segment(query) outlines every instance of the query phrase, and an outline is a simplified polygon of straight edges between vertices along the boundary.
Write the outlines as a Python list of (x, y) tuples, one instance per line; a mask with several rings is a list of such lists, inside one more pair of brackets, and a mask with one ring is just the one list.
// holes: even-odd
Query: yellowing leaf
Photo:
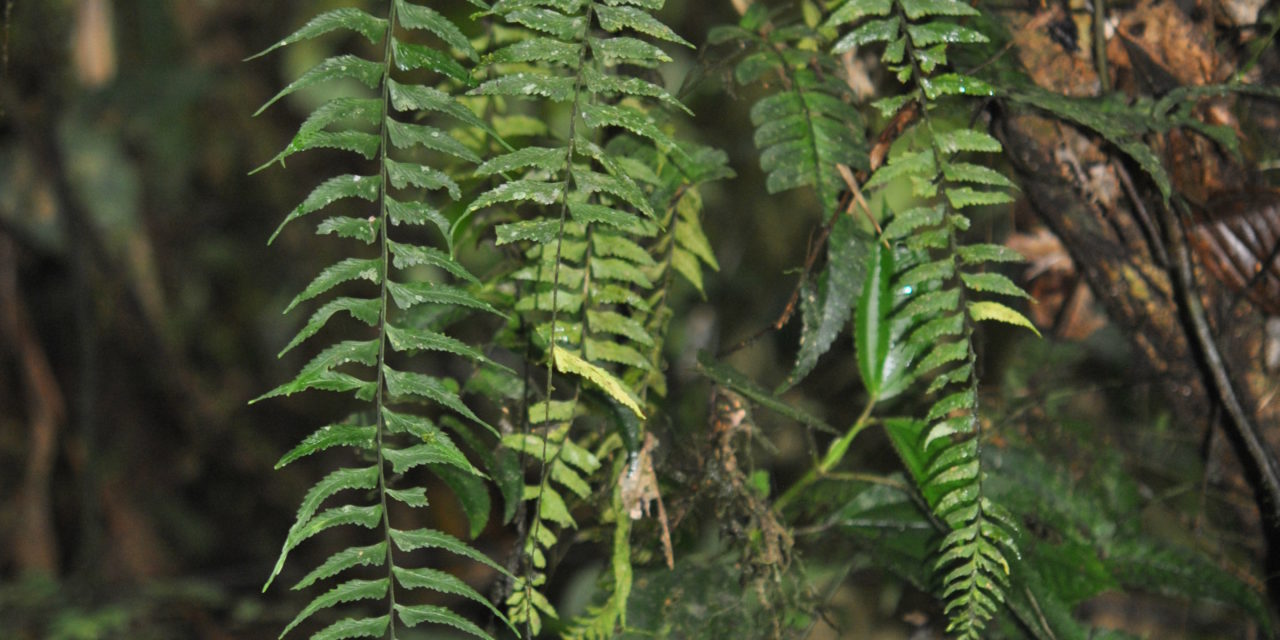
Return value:
[(556, 349), (554, 352), (555, 368), (563, 373), (578, 375), (593, 383), (610, 396), (633, 411), (641, 420), (645, 417), (637, 400), (617, 377), (606, 370), (587, 361), (573, 352), (563, 349)]
[(1031, 322), (1021, 313), (1001, 303), (983, 301), (968, 303), (970, 317), (975, 321), (982, 321), (991, 320), (1028, 328), (1039, 337), (1041, 335)]

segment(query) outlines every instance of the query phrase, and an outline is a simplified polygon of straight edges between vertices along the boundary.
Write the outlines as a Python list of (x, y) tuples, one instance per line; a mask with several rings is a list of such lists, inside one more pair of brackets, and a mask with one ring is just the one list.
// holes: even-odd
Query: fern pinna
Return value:
[[(327, 58), (272, 98), (266, 106), (308, 86), (341, 79), (356, 80), (371, 93), (331, 99), (308, 116), (291, 142), (272, 162), (305, 150), (327, 148), (353, 152), (372, 162), (371, 173), (336, 176), (323, 182), (285, 218), (284, 224), (354, 199), (356, 215), (333, 215), (320, 222), (316, 232), (356, 240), (369, 248), (324, 269), (288, 306), (287, 311), (343, 286), (342, 293), (319, 307), (281, 355), (323, 331), (332, 317), (343, 312), (371, 328), (363, 336), (326, 346), (295, 378), (257, 400), (313, 389), (352, 393), (364, 406), (349, 417), (318, 429), (282, 458), (278, 466), (336, 446), (355, 449), (357, 465), (332, 472), (308, 490), (266, 586), (278, 576), (290, 552), (312, 537), (334, 527), (353, 525), (375, 531), (370, 545), (340, 550), (294, 585), (297, 590), (346, 573), (356, 573), (312, 600), (283, 631), (282, 636), (325, 608), (358, 600), (380, 601), (380, 615), (344, 618), (318, 631), (313, 638), (396, 637), (397, 628), (435, 622), (487, 639), (487, 632), (447, 608), (422, 603), (412, 592), (425, 589), (472, 600), (502, 614), (466, 583), (446, 572), (422, 566), (421, 549), (440, 549), (506, 571), (453, 536), (429, 528), (405, 529), (396, 520), (408, 520), (403, 510), (428, 506), (426, 490), (412, 471), (425, 466), (450, 479), (483, 477), (435, 420), (450, 412), (492, 431), (460, 398), (456, 381), (412, 370), (407, 356), (432, 352), (456, 356), (496, 368), (480, 351), (439, 331), (433, 315), (414, 312), (439, 307), (496, 313), (495, 309), (462, 287), (442, 283), (449, 277), (468, 284), (476, 280), (446, 251), (408, 241), (414, 226), (438, 227), (447, 239), (449, 224), (438, 208), (462, 197), (460, 186), (439, 166), (479, 162), (479, 157), (444, 130), (426, 123), (481, 125), (449, 92), (472, 82), (452, 51), (475, 55), (459, 28), (435, 10), (403, 0), (385, 2), (385, 18), (352, 7), (325, 12), (262, 53), (338, 29), (355, 31), (382, 49), (380, 60), (344, 55)], [(446, 43), (449, 53), (418, 43), (424, 37)], [(362, 292), (347, 288), (348, 281), (368, 281)], [(392, 240), (393, 227), (404, 227), (406, 240)], [(356, 498), (336, 499), (355, 491)]]
[(565, 110), (561, 138), (512, 150), (485, 161), (475, 172), (496, 182), (469, 205), (468, 212), (492, 211), (503, 222), (495, 228), (498, 245), (521, 245), (527, 265), (511, 274), (509, 289), (517, 294), (514, 306), (546, 371), (522, 416), (531, 429), (505, 438), (503, 443), (541, 462), (540, 481), (523, 489), (533, 512), (524, 546), (526, 564), (507, 601), (511, 620), (537, 635), (544, 617), (557, 614), (538, 589), (546, 580), (547, 554), (563, 529), (576, 527), (562, 489), (585, 499), (592, 492), (587, 478), (601, 466), (598, 459), (578, 444), (571, 428), (588, 395), (595, 395), (594, 407), (613, 405), (630, 422), (645, 419), (641, 390), (655, 366), (650, 351), (655, 343), (646, 326), (652, 307), (647, 299), (656, 262), (644, 244), (660, 232), (658, 213), (635, 175), (637, 165), (618, 155), (609, 143), (619, 135), (632, 136), (669, 154), (680, 150), (648, 113), (655, 105), (684, 109), (664, 88), (638, 75), (622, 75), (621, 69), (649, 70), (671, 58), (649, 40), (689, 44), (651, 15), (662, 0), (499, 0), (485, 13), (510, 27), (512, 41), (487, 54), (485, 79), (469, 93), (493, 100), (498, 108), (518, 109), (522, 100), (556, 105)]
[(1010, 558), (1017, 558), (1016, 523), (983, 491), (975, 323), (988, 319), (1032, 327), (1021, 314), (1000, 302), (975, 299), (981, 293), (1023, 299), (1027, 294), (1000, 273), (979, 271), (986, 263), (1021, 259), (1013, 250), (989, 244), (964, 245), (959, 237), (971, 224), (965, 208), (1010, 203), (1010, 181), (995, 170), (958, 159), (958, 153), (1001, 151), (1000, 143), (987, 133), (970, 127), (948, 128), (931, 113), (953, 96), (992, 94), (990, 85), (961, 73), (946, 72), (948, 44), (985, 43), (984, 35), (956, 20), (979, 15), (970, 5), (952, 0), (850, 0), (837, 7), (826, 24), (832, 28), (858, 22), (832, 49), (836, 54), (873, 43), (885, 43), (881, 59), (911, 91), (878, 101), (877, 106), (886, 117), (914, 112), (920, 115), (909, 144), (875, 172), (864, 186), (875, 189), (898, 179), (909, 182), (913, 196), (924, 204), (896, 214), (883, 231), (882, 242), (899, 244), (906, 250), (902, 266), (895, 266), (895, 252), (878, 246), (870, 261), (854, 327), (859, 368), (873, 398), (908, 366), (908, 379), (932, 373), (928, 393), (937, 395), (921, 431), (899, 425), (889, 429), (905, 459), (920, 461), (911, 469), (934, 514), (948, 526), (934, 567), (941, 575), (941, 593), (951, 620), (949, 630), (964, 638), (977, 638), (1000, 605), (1009, 582)]

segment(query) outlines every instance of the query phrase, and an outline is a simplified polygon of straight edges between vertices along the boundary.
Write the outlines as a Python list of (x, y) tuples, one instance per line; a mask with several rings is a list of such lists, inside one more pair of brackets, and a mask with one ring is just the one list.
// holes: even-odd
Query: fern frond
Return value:
[[(345, 312), (370, 327), (370, 335), (325, 347), (290, 381), (265, 394), (261, 399), (312, 389), (355, 393), (373, 424), (338, 424), (322, 427), (281, 458), (277, 467), (333, 447), (351, 447), (373, 464), (335, 470), (316, 483), (304, 497), (267, 586), (279, 575), (291, 550), (330, 528), (349, 525), (381, 531), (381, 542), (339, 551), (295, 584), (297, 590), (338, 577), (358, 567), (381, 567), (383, 577), (347, 579), (311, 601), (285, 628), (282, 636), (322, 611), (356, 601), (381, 601), (384, 614), (369, 618), (346, 618), (314, 634), (315, 638), (394, 637), (396, 626), (412, 627), (425, 622), (447, 625), (482, 638), (490, 638), (480, 627), (441, 607), (403, 605), (405, 591), (428, 590), (480, 602), (502, 620), (503, 615), (476, 591), (450, 574), (419, 566), (411, 551), (432, 546), (505, 570), (460, 541), (433, 530), (403, 531), (393, 528), (390, 501), (411, 509), (429, 506), (422, 485), (392, 486), (392, 474), (411, 482), (413, 470), (425, 466), (445, 477), (485, 478), (446, 432), (427, 416), (410, 412), (410, 405), (428, 405), (435, 416), (454, 414), (497, 433), (463, 402), (456, 381), (410, 370), (411, 363), (427, 352), (463, 358), (483, 367), (504, 369), (475, 348), (447, 334), (411, 321), (407, 313), (415, 307), (432, 306), (497, 313), (494, 308), (465, 289), (421, 278), (424, 266), (470, 284), (478, 281), (445, 250), (392, 240), (390, 227), (401, 224), (438, 226), (448, 241), (448, 224), (436, 207), (461, 198), (461, 188), (444, 168), (456, 162), (479, 163), (479, 156), (437, 124), (473, 124), (477, 119), (448, 92), (471, 82), (469, 73), (452, 55), (408, 40), (417, 31), (425, 31), (473, 59), (476, 55), (457, 26), (429, 8), (402, 0), (391, 0), (384, 18), (351, 8), (326, 12), (264, 52), (339, 29), (352, 29), (384, 48), (380, 62), (349, 55), (330, 57), (276, 94), (263, 108), (307, 86), (342, 78), (355, 78), (379, 95), (334, 98), (309, 115), (289, 145), (267, 165), (299, 152), (325, 148), (353, 152), (378, 164), (371, 175), (344, 175), (324, 181), (288, 215), (272, 239), (291, 221), (355, 201), (360, 215), (333, 215), (317, 223), (317, 233), (358, 240), (374, 251), (346, 258), (327, 268), (289, 304), (287, 311), (354, 281), (365, 281), (365, 294), (334, 297), (317, 309), (281, 355), (325, 331), (331, 317)], [(427, 86), (392, 80), (394, 70), (431, 73), (441, 85)]]
[(869, 166), (862, 115), (854, 107), (855, 100), (836, 59), (826, 52), (799, 45), (803, 41), (822, 40), (818, 33), (802, 24), (776, 26), (761, 20), (756, 11), (749, 11), (738, 26), (716, 28), (708, 38), (714, 44), (737, 42), (748, 51), (735, 68), (735, 81), (742, 85), (763, 85), (768, 93), (753, 105), (750, 115), (755, 128), (754, 141), (760, 152), (760, 166), (767, 173), (766, 187), (770, 194), (802, 187), (815, 189), (824, 212), (831, 212), (844, 185), (837, 168), (838, 164), (865, 171)]
[(887, 102), (895, 109), (912, 101), (922, 106), (921, 132), (867, 181), (868, 188), (883, 188), (891, 183), (908, 184), (914, 197), (934, 204), (904, 211), (884, 227), (883, 240), (907, 249), (901, 260), (879, 245), (871, 258), (855, 325), (859, 366), (870, 393), (876, 398), (895, 371), (907, 380), (932, 375), (929, 392), (937, 395), (925, 418), (929, 425), (904, 458), (924, 461), (915, 478), (936, 517), (948, 526), (934, 565), (950, 622), (948, 630), (963, 638), (978, 638), (1003, 601), (1010, 574), (1009, 557), (1018, 558), (1015, 523), (983, 490), (981, 422), (973, 336), (977, 322), (993, 320), (1034, 328), (1023, 315), (1005, 304), (978, 296), (1028, 297), (1004, 275), (980, 271), (988, 260), (1003, 257), (998, 246), (965, 247), (959, 235), (970, 227), (966, 208), (1010, 203), (1009, 181), (990, 169), (957, 158), (959, 154), (1000, 152), (1000, 143), (986, 132), (966, 127), (946, 129), (929, 116), (937, 102), (967, 95), (990, 95), (994, 89), (980, 79), (946, 71), (948, 46), (987, 42), (983, 34), (957, 20), (976, 15), (978, 10), (954, 0), (850, 0), (839, 5), (826, 23), (833, 28), (857, 23), (832, 49), (837, 53), (884, 42), (881, 60), (914, 90)]
[[(642, 75), (622, 75), (623, 68), (651, 68), (670, 58), (653, 41), (689, 45), (651, 14), (662, 1), (506, 0), (494, 3), (488, 13), (512, 28), (484, 58), (486, 73), (470, 95), (488, 100), (499, 112), (525, 101), (560, 105), (567, 110), (562, 137), (508, 150), (487, 160), (477, 171), (495, 183), (471, 202), (466, 215), (486, 212), (501, 217), (495, 231), (498, 245), (520, 245), (527, 265), (510, 274), (509, 286), (519, 293), (513, 305), (546, 372), (541, 399), (524, 412), (528, 423), (543, 431), (532, 444), (518, 437), (505, 439), (506, 445), (533, 457), (543, 467), (539, 484), (525, 487), (524, 498), (532, 502), (532, 520), (524, 547), (529, 569), (516, 583), (507, 604), (513, 620), (536, 634), (543, 616), (555, 616), (555, 610), (537, 589), (545, 581), (546, 549), (557, 543), (557, 531), (578, 526), (568, 511), (568, 498), (586, 499), (598, 460), (583, 467), (563, 458), (578, 447), (571, 430), (578, 403), (589, 397), (601, 400), (600, 406), (620, 405), (637, 418), (645, 418), (644, 385), (655, 369), (650, 350), (655, 344), (646, 327), (653, 308), (648, 301), (657, 265), (645, 244), (660, 231), (658, 211), (630, 162), (610, 146), (616, 138), (629, 137), (666, 154), (679, 155), (683, 152), (652, 115), (659, 109), (685, 110), (665, 88)], [(556, 379), (567, 381), (568, 392), (555, 393)]]

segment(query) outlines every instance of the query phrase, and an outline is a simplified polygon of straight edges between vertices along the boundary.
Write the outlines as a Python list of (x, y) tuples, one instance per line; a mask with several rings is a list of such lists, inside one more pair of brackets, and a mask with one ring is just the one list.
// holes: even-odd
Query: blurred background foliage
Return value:
[[(273, 357), (301, 320), (276, 313), (319, 267), (334, 260), (308, 239), (288, 233), (270, 254), (264, 239), (336, 159), (326, 154), (295, 156), (289, 171), (246, 175), (284, 146), (312, 104), (305, 94), (254, 119), (255, 108), (335, 45), (321, 39), (264, 61), (240, 62), (324, 9), (344, 3), (330, 0), (4, 0), (0, 111), (0, 638), (272, 638), (298, 608), (298, 595), (259, 591), (297, 504), (325, 461), (271, 470), (279, 454), (334, 411), (318, 395), (246, 407), (245, 401), (289, 378), (303, 356)], [(891, 485), (901, 467), (883, 431), (871, 430), (854, 444), (854, 467), (880, 475), (881, 483), (820, 483), (796, 509), (790, 571), (758, 581), (782, 563), (761, 540), (739, 543), (761, 531), (718, 522), (717, 487), (681, 493), (700, 472), (692, 453), (705, 446), (709, 384), (700, 378), (692, 354), (734, 344), (775, 321), (794, 285), (812, 233), (822, 222), (804, 192), (767, 196), (747, 118), (753, 91), (725, 83), (728, 62), (695, 51), (662, 70), (670, 87), (679, 87), (692, 70), (701, 78), (683, 96), (696, 115), (685, 135), (728, 151), (737, 180), (704, 188), (705, 224), (722, 268), (706, 282), (706, 299), (684, 286), (670, 345), (673, 413), (659, 454), (680, 562), (672, 573), (655, 557), (638, 571), (631, 620), (636, 627), (706, 630), (708, 637), (745, 637), (808, 630), (816, 637), (926, 638), (941, 617), (922, 575), (924, 539), (916, 506)], [(1153, 539), (1200, 552), (1193, 561), (1213, 565), (1189, 580), (1226, 574), (1254, 587), (1227, 599), (1247, 609), (1262, 607), (1256, 569), (1263, 542), (1233, 520), (1252, 504), (1246, 488), (1210, 486), (1202, 460), (1205, 447), (1222, 446), (1180, 429), (1150, 381), (1132, 373), (1126, 337), (1100, 317), (1086, 316), (1093, 330), (1044, 340), (989, 328), (984, 336), (996, 492), (1019, 513), (1043, 512), (1042, 538), (1026, 552), (1072, 613), (1094, 623), (1152, 637), (1255, 637), (1256, 627), (1234, 609), (1187, 600), (1201, 585), (1179, 582), (1190, 559), (1156, 549)], [(742, 463), (760, 495), (786, 487), (808, 468), (812, 434), (783, 416), (756, 408)], [(859, 389), (850, 340), (844, 337), (788, 402), (839, 425), (849, 419), (850, 389)], [(734, 353), (730, 363), (768, 389), (783, 383), (799, 337), (798, 321)], [(592, 600), (604, 553), (565, 559), (556, 577), (560, 611), (581, 612)], [(669, 2), (662, 19), (691, 41), (702, 42), (710, 26), (738, 20), (733, 2)], [(462, 511), (443, 499), (433, 510), (440, 529), (466, 535)], [(477, 546), (494, 555), (509, 552), (510, 534), (491, 526)], [(1013, 221), (1003, 214), (978, 232), (1002, 237)], [(635, 536), (656, 536), (647, 522)]]

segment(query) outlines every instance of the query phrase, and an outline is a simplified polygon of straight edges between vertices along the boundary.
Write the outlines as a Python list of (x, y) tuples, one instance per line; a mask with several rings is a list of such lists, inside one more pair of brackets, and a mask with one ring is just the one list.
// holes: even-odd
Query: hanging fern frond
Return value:
[(978, 10), (957, 0), (850, 0), (837, 7), (827, 23), (831, 28), (858, 23), (835, 44), (834, 53), (883, 42), (882, 62), (913, 90), (909, 93), (880, 100), (878, 106), (888, 117), (910, 102), (923, 106), (917, 136), (870, 177), (865, 186), (872, 190), (899, 181), (909, 184), (914, 197), (925, 203), (897, 214), (883, 230), (882, 240), (906, 247), (906, 259), (896, 266), (894, 252), (878, 247), (870, 258), (855, 325), (859, 369), (873, 399), (905, 379), (932, 376), (927, 392), (938, 394), (925, 419), (929, 425), (903, 455), (927, 461), (916, 480), (934, 513), (950, 529), (941, 543), (935, 569), (941, 576), (940, 592), (951, 620), (948, 630), (963, 638), (978, 638), (1003, 601), (1010, 574), (1009, 559), (1018, 557), (1013, 519), (983, 491), (982, 441), (974, 331), (978, 321), (993, 320), (1034, 328), (1021, 313), (992, 297), (1028, 297), (1013, 281), (998, 273), (981, 271), (989, 262), (1016, 259), (1012, 251), (993, 245), (963, 245), (960, 235), (971, 226), (965, 210), (976, 206), (1008, 204), (1011, 183), (998, 172), (962, 159), (962, 154), (999, 152), (1002, 146), (990, 135), (974, 128), (946, 128), (930, 116), (936, 105), (955, 96), (992, 95), (991, 85), (972, 77), (946, 70), (948, 45), (985, 42), (984, 36), (958, 19), (978, 15)]
[(536, 383), (542, 396), (526, 410), (530, 432), (507, 438), (507, 445), (529, 455), (542, 466), (539, 483), (525, 487), (524, 498), (534, 505), (525, 547), (526, 568), (507, 602), (512, 620), (537, 634), (543, 615), (557, 615), (537, 589), (545, 582), (546, 550), (557, 543), (557, 532), (575, 526), (561, 487), (585, 500), (598, 461), (584, 466), (562, 458), (579, 447), (571, 430), (581, 401), (592, 395), (598, 407), (620, 406), (636, 420), (646, 417), (644, 392), (656, 366), (651, 354), (656, 341), (648, 329), (655, 270), (660, 267), (645, 245), (660, 232), (659, 210), (649, 198), (641, 165), (619, 154), (612, 142), (624, 136), (666, 154), (684, 154), (653, 116), (654, 109), (685, 109), (664, 88), (641, 75), (624, 75), (623, 71), (652, 68), (671, 59), (653, 41), (690, 45), (651, 15), (663, 2), (556, 0), (499, 0), (485, 13), (508, 26), (498, 48), (485, 56), (485, 77), (469, 94), (515, 110), (524, 101), (567, 108), (564, 125), (549, 127), (563, 136), (508, 150), (484, 162), (475, 173), (496, 183), (469, 204), (467, 215), (489, 211), (504, 221), (494, 229), (498, 245), (520, 245), (526, 265), (510, 274), (507, 286), (519, 294), (513, 306), (534, 345), (532, 352), (546, 368), (545, 380)]
[(811, 44), (823, 40), (817, 31), (803, 23), (773, 25), (764, 4), (755, 4), (746, 12), (738, 25), (716, 27), (708, 36), (710, 44), (738, 43), (747, 52), (734, 68), (734, 80), (741, 85), (761, 85), (766, 93), (751, 109), (755, 145), (760, 152), (760, 165), (767, 175), (766, 187), (770, 194), (802, 187), (813, 187), (826, 213), (832, 211), (845, 184), (837, 169), (838, 164), (865, 171), (869, 167), (862, 116), (854, 107), (855, 99), (836, 58)]
[[(337, 286), (358, 280), (365, 291), (333, 297), (318, 309), (280, 355), (323, 333), (331, 317), (344, 312), (371, 328), (363, 337), (339, 341), (320, 351), (295, 378), (257, 400), (313, 389), (353, 393), (361, 407), (352, 418), (320, 428), (282, 457), (277, 467), (334, 447), (352, 447), (366, 463), (333, 471), (314, 485), (305, 496), (266, 586), (280, 574), (290, 552), (311, 538), (334, 527), (351, 525), (375, 531), (371, 545), (340, 550), (293, 586), (301, 590), (359, 567), (380, 568), (381, 577), (347, 579), (314, 599), (286, 627), (282, 636), (328, 608), (359, 600), (379, 601), (381, 613), (370, 617), (347, 617), (319, 631), (312, 638), (395, 637), (397, 627), (411, 627), (427, 622), (446, 625), (481, 638), (490, 638), (479, 626), (444, 607), (413, 603), (407, 592), (424, 589), (476, 601), (502, 620), (504, 616), (473, 588), (450, 574), (422, 566), (416, 549), (441, 549), (502, 571), (506, 570), (454, 537), (428, 528), (408, 529), (394, 521), (400, 509), (428, 507), (426, 491), (412, 470), (426, 466), (446, 476), (482, 482), (484, 477), (436, 421), (456, 415), (497, 434), (463, 402), (455, 381), (409, 368), (410, 360), (429, 352), (460, 357), (481, 366), (501, 368), (475, 347), (410, 319), (406, 311), (429, 306), (498, 313), (466, 288), (442, 284), (433, 272), (451, 275), (466, 284), (477, 280), (444, 250), (391, 239), (393, 225), (432, 225), (448, 231), (438, 208), (461, 197), (461, 188), (445, 168), (456, 162), (476, 163), (480, 158), (439, 126), (477, 121), (448, 92), (470, 82), (469, 73), (449, 54), (411, 41), (417, 32), (427, 32), (463, 52), (470, 49), (457, 27), (432, 9), (403, 0), (390, 1), (382, 18), (351, 8), (324, 13), (262, 53), (338, 29), (353, 30), (384, 48), (381, 61), (343, 55), (328, 58), (272, 98), (266, 106), (312, 84), (353, 77), (377, 95), (333, 98), (308, 116), (291, 142), (272, 162), (302, 151), (325, 148), (347, 151), (376, 162), (369, 174), (340, 176), (323, 181), (285, 220), (272, 239), (294, 220), (354, 201), (358, 216), (332, 215), (319, 222), (316, 232), (357, 240), (369, 249), (324, 269), (287, 308), (330, 294)], [(393, 78), (393, 70), (433, 73), (440, 86), (414, 84)]]

